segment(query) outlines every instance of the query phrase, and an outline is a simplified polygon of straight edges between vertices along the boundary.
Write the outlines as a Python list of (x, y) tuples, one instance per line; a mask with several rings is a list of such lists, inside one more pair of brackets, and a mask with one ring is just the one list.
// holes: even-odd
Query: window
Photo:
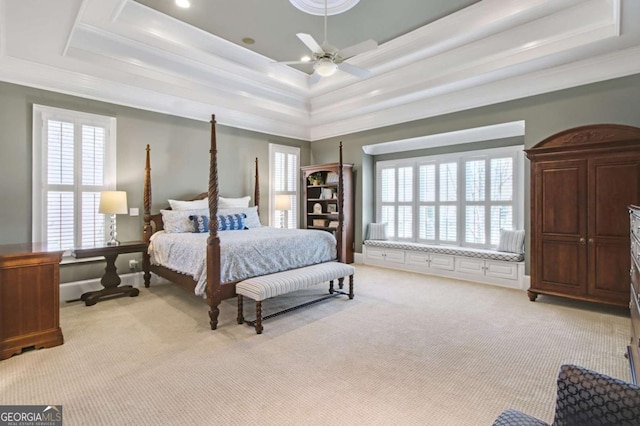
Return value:
[(387, 231), (390, 238), (418, 242), (491, 248), (497, 246), (501, 229), (513, 229), (522, 226), (522, 191), (515, 190), (522, 187), (522, 146), (517, 146), (464, 153), (378, 162), (377, 167), (377, 222), (387, 222)]
[(79, 246), (104, 245), (106, 235), (104, 215), (98, 213), (101, 191), (115, 189), (115, 167), (116, 155), (115, 130), (116, 122), (114, 118), (43, 106), (33, 105), (33, 241), (44, 241), (53, 246), (66, 250)]
[[(269, 144), (270, 156), (270, 179), (269, 210), (270, 226), (276, 227), (297, 228), (298, 206), (299, 159), (300, 151), (299, 147), (293, 147), (274, 144)], [(291, 208), (287, 210), (280, 210), (276, 209), (276, 195), (286, 195), (290, 197), (290, 202)]]

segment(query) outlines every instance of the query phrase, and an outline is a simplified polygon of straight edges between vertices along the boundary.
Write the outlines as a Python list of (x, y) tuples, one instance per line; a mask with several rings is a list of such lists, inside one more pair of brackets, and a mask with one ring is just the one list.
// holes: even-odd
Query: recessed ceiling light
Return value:
[(308, 62), (312, 59), (310, 57), (305, 55), (306, 56), (301, 57), (300, 61), (301, 60), (303, 62)]
[(242, 39), (242, 42), (248, 45), (251, 45), (255, 43), (255, 41), (254, 39), (249, 37), (246, 37)]
[(182, 8), (188, 8), (190, 7), (190, 3), (189, 0), (175, 0), (176, 5)]

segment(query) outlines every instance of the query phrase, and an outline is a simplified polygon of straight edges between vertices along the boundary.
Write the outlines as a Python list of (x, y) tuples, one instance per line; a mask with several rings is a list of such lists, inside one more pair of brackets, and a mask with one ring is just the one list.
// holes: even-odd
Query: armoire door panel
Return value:
[(585, 260), (585, 246), (581, 244), (558, 241), (544, 241), (542, 245), (540, 266), (541, 265), (539, 289), (555, 290), (559, 290), (573, 294), (580, 294), (584, 293), (586, 281)]
[(620, 242), (629, 247), (628, 205), (640, 203), (640, 159), (627, 156), (614, 158), (589, 160), (589, 237), (595, 239), (602, 237), (619, 237), (625, 240)]
[(618, 299), (623, 302), (628, 299), (627, 293), (630, 279), (629, 274), (630, 266), (629, 245), (611, 241), (598, 244), (594, 243), (590, 250), (589, 262), (590, 268), (590, 276), (594, 278), (589, 282), (589, 295), (595, 296), (614, 301)]
[(570, 160), (568, 161), (558, 161), (541, 164), (540, 183), (541, 230), (541, 234), (568, 234), (576, 236), (585, 236), (585, 215), (584, 206), (586, 186), (586, 160)]

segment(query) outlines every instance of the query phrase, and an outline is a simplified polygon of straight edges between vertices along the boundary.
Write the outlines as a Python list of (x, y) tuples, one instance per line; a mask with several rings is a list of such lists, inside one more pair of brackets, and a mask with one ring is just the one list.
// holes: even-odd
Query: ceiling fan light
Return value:
[(329, 59), (325, 58), (320, 60), (314, 65), (314, 69), (321, 77), (327, 77), (332, 75), (336, 72), (338, 68), (337, 64), (336, 64)]

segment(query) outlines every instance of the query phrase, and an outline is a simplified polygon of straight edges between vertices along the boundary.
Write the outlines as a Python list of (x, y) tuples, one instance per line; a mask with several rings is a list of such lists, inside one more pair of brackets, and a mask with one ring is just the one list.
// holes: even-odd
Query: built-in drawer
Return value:
[(387, 249), (386, 251), (385, 249), (385, 260), (388, 262), (402, 264), (406, 263), (405, 262), (405, 252), (402, 250), (391, 250)]
[(517, 280), (518, 278), (518, 263), (508, 262), (486, 261), (486, 275), (504, 279)]
[(484, 275), (485, 261), (481, 259), (471, 258), (457, 257), (455, 260), (455, 267), (456, 271), (464, 273), (476, 274), (480, 274)]
[(375, 247), (367, 247), (366, 250), (366, 258), (373, 260), (382, 261), (384, 260), (384, 254), (385, 250), (383, 248)]
[(455, 268), (455, 259), (453, 255), (449, 255), (433, 253), (430, 256), (430, 260), (429, 264), (430, 268), (449, 271), (453, 271)]
[(426, 267), (428, 266), (429, 258), (429, 254), (425, 252), (406, 252), (406, 264), (408, 265)]

